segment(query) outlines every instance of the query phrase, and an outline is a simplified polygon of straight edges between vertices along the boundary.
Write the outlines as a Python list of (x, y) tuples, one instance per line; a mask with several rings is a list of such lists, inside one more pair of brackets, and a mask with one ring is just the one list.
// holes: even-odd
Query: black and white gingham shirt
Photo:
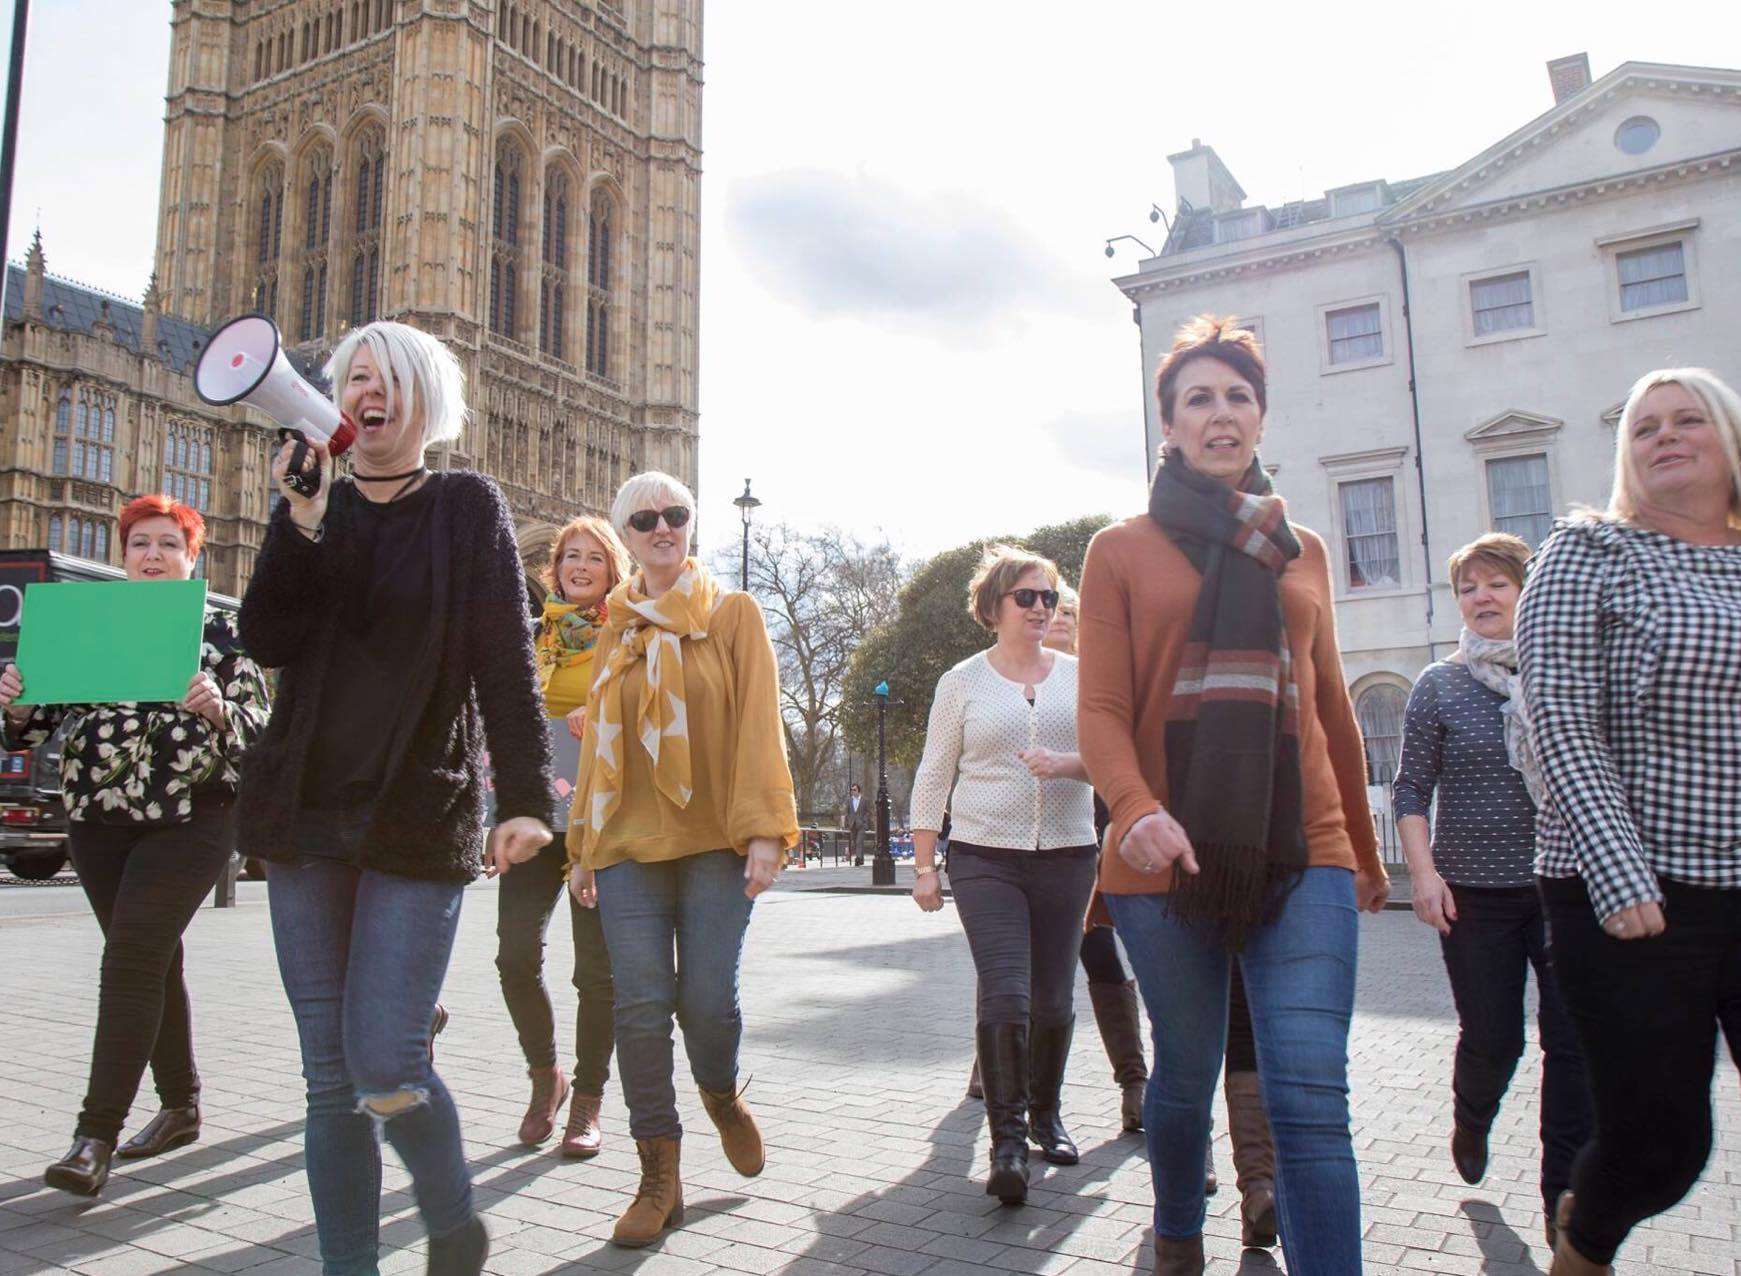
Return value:
[(1518, 609), (1517, 644), (1534, 739), (1549, 794), (1538, 816), (1536, 871), (1545, 877), (1582, 877), (1600, 919), (1637, 903), (1663, 900), (1658, 875), (1698, 886), (1741, 889), (1741, 547), (1699, 547), (1663, 534), (1591, 519), (1559, 523), (1536, 557)]

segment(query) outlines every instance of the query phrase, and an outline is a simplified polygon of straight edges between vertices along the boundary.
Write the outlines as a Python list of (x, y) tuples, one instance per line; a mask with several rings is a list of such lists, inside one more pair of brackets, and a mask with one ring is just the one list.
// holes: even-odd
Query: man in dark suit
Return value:
[(863, 865), (863, 837), (874, 825), (870, 807), (857, 783), (850, 785), (850, 794), (843, 815), (843, 823), (848, 835), (849, 850), (853, 863), (857, 865)]

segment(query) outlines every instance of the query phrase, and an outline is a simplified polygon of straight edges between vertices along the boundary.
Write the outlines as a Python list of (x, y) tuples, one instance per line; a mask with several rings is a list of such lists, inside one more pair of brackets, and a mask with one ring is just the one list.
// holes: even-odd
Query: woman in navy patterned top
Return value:
[(1550, 972), (1544, 912), (1533, 882), (1535, 812), (1541, 777), (1529, 748), (1513, 639), (1515, 614), (1530, 549), (1519, 537), (1493, 532), (1453, 553), (1447, 570), (1464, 622), (1457, 652), (1425, 669), (1409, 698), (1394, 799), (1398, 830), (1410, 868), (1415, 915), (1439, 932), (1460, 1026), (1453, 1072), (1454, 1122), (1450, 1150), (1463, 1181), (1477, 1184), (1486, 1173), (1489, 1130), (1523, 1051), (1526, 971), (1534, 966), (1539, 992), (1539, 1027), (1543, 1050), (1542, 1190), (1551, 1246), (1553, 1205), (1568, 1184), (1572, 1161), (1591, 1129), (1590, 1104), (1583, 1057)]
[(1607, 511), (1560, 524), (1541, 549), (1519, 609), (1517, 648), (1546, 792), (1538, 825), (1536, 872), (1552, 935), (1556, 977), (1587, 1054), (1596, 1125), (1558, 1208), (1560, 1239), (1553, 1272), (1603, 1272), (1635, 1224), (1675, 1204), (1698, 1179), (1712, 1148), (1711, 1087), (1719, 1025), (1734, 1059), (1741, 1060), (1741, 754), (1741, 398), (1708, 370), (1678, 369), (1649, 373), (1632, 387), (1617, 430), (1615, 480)]

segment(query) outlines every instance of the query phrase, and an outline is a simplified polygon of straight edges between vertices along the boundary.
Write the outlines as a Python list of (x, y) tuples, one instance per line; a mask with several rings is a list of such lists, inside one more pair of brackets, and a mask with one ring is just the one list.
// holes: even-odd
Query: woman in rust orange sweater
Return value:
[(1155, 1188), (1156, 1273), (1203, 1272), (1204, 1158), (1213, 1090), (1225, 1047), (1230, 964), (1238, 959), (1252, 1013), (1261, 1086), (1278, 1153), (1277, 1212), (1289, 1273), (1346, 1275), (1360, 1270), (1359, 1187), (1349, 1131), (1345, 1054), (1353, 1003), (1358, 909), (1381, 909), (1389, 891), (1366, 799), (1363, 751), (1338, 655), (1326, 549), (1317, 535), (1291, 524), (1256, 456), (1266, 402), (1263, 358), (1254, 338), (1230, 321), (1201, 317), (1182, 328), (1156, 379), (1166, 443), (1146, 514), (1102, 530), (1089, 548), (1081, 588), (1080, 746), (1090, 777), (1112, 812), (1098, 883), (1129, 953), (1152, 1024), (1156, 1052), (1143, 1115)]

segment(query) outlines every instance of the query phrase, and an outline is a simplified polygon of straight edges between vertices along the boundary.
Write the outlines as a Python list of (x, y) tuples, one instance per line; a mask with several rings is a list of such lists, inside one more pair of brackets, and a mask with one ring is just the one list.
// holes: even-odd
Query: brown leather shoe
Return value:
[(1488, 1161), (1488, 1138), (1486, 1134), (1471, 1131), (1459, 1124), (1455, 1124), (1450, 1144), (1453, 1163), (1460, 1177), (1469, 1185), (1476, 1185), (1484, 1178)]
[(570, 1082), (557, 1065), (547, 1068), (528, 1068), (528, 1075), (532, 1081), (532, 1093), (518, 1132), (519, 1143), (529, 1147), (539, 1146), (551, 1137), (557, 1117), (570, 1092)]
[(141, 1159), (156, 1156), (197, 1141), (201, 1125), (200, 1109), (196, 1104), (188, 1107), (164, 1108), (134, 1136), (119, 1147), (115, 1155), (122, 1159)]
[(742, 1176), (753, 1177), (761, 1173), (765, 1165), (765, 1149), (759, 1128), (741, 1097), (747, 1085), (735, 1091), (714, 1092), (698, 1087), (705, 1109), (718, 1130), (728, 1161)]
[(602, 1132), (598, 1119), (602, 1098), (596, 1095), (586, 1095), (576, 1092), (570, 1102), (568, 1121), (559, 1152), (568, 1159), (586, 1159), (598, 1155), (602, 1145)]
[(46, 1168), (43, 1182), (48, 1186), (90, 1198), (98, 1195), (108, 1180), (114, 1145), (101, 1139), (79, 1136), (63, 1158)]
[(966, 1096), (971, 1099), (984, 1100), (984, 1094), (979, 1061), (976, 1053), (966, 1090)]
[(1557, 1237), (1548, 1276), (1608, 1276), (1613, 1270), (1611, 1266), (1596, 1263), (1586, 1258), (1574, 1248), (1569, 1235), (1569, 1226), (1572, 1218), (1574, 1202), (1573, 1193), (1569, 1190), (1562, 1193), (1556, 1206), (1554, 1222)]
[(1193, 1237), (1182, 1239), (1155, 1237), (1155, 1259), (1154, 1276), (1204, 1276), (1206, 1262), (1202, 1235)]
[(1253, 1071), (1227, 1072), (1224, 1083), (1236, 1179), (1241, 1198), (1242, 1245), (1254, 1248), (1271, 1248), (1277, 1243), (1278, 1234), (1274, 1188), (1275, 1149), (1262, 1103), (1258, 1074)]
[(445, 1030), (449, 1022), (449, 1013), (443, 1005), (436, 1003), (432, 1016), (428, 1045), (429, 1058), (432, 1064), (435, 1059), (435, 1039)]
[(630, 1206), (617, 1222), (611, 1237), (611, 1243), (623, 1248), (641, 1248), (655, 1240), (666, 1228), (680, 1225), (683, 1219), (684, 1207), (680, 1177), (680, 1139), (636, 1140), (642, 1173), (637, 1192)]

